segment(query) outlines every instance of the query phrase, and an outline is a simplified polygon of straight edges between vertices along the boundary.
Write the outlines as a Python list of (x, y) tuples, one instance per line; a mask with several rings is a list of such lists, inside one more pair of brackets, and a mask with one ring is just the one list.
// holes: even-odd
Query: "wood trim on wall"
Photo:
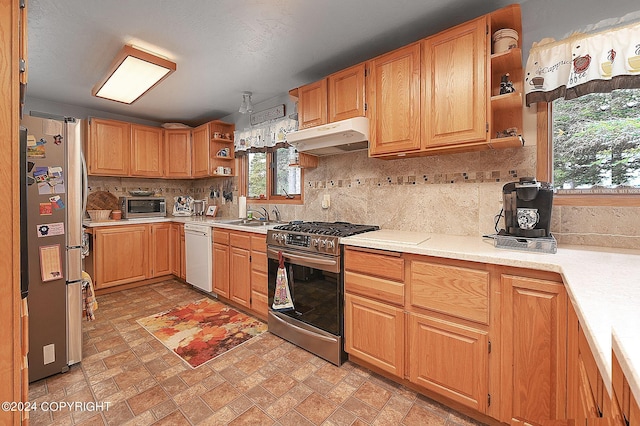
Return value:
[[(0, 157), (0, 173), (4, 182), (0, 189), (0, 196), (5, 202), (0, 212), (0, 249), (3, 254), (0, 260), (0, 295), (0, 354), (0, 401), (22, 401), (22, 389), (29, 385), (21, 382), (21, 361), (20, 282), (20, 219), (19, 201), (20, 193), (19, 170), (19, 84), (20, 78), (18, 66), (19, 56), (19, 6), (17, 0), (0, 0), (0, 71), (0, 150), (5, 154)], [(21, 411), (12, 412), (1, 410), (0, 415), (0, 425), (19, 425), (21, 418)]]
[[(537, 144), (536, 167), (536, 178), (541, 181), (552, 182), (553, 178), (552, 120), (552, 104), (540, 101), (537, 105)], [(592, 206), (623, 207), (640, 207), (640, 195), (630, 194), (554, 194), (553, 204), (559, 206)]]
[(536, 179), (540, 181), (552, 182), (553, 178), (552, 173), (552, 152), (550, 142), (551, 127), (550, 122), (551, 117), (549, 104), (545, 102), (539, 102), (537, 105), (537, 139), (538, 143), (537, 147), (536, 170)]

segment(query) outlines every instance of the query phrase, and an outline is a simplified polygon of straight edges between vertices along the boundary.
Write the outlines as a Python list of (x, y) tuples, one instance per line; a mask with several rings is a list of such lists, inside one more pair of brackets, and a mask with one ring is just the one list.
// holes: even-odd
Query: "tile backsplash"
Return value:
[[(495, 218), (502, 208), (502, 185), (525, 176), (535, 176), (535, 147), (527, 146), (521, 148), (391, 160), (370, 159), (364, 151), (319, 158), (318, 168), (304, 170), (304, 205), (277, 205), (284, 220), (344, 221), (379, 225), (382, 229), (397, 229), (445, 234), (477, 236), (494, 233)], [(559, 243), (640, 249), (640, 207), (588, 207), (554, 206), (551, 229)], [(237, 193), (237, 178), (214, 178), (191, 180), (175, 180), (89, 177), (91, 190), (107, 190), (118, 196), (127, 194), (127, 190), (148, 189), (168, 198), (185, 194), (197, 199), (208, 198), (208, 202), (219, 206), (219, 217), (232, 218), (238, 215)], [(222, 202), (222, 190), (232, 190), (233, 198), (231, 202)], [(329, 209), (322, 209), (322, 198), (328, 194), (331, 200)], [(275, 205), (251, 205), (250, 200), (247, 207), (265, 207), (271, 212)], [(212, 192), (220, 197), (209, 198)]]

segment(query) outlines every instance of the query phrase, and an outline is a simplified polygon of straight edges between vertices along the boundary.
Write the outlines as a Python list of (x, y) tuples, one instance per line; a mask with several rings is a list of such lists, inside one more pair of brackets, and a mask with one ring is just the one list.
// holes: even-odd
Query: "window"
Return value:
[(569, 100), (558, 99), (549, 104), (538, 102), (538, 140), (537, 179), (552, 181), (557, 191), (553, 204), (584, 206), (590, 205), (625, 206), (640, 206), (640, 89), (622, 89), (607, 93), (594, 93)]
[(553, 126), (552, 130), (553, 148), (553, 183), (560, 193), (640, 193), (640, 89), (624, 89), (606, 93), (594, 93), (570, 100), (558, 99), (553, 102)]
[(302, 184), (303, 174), (300, 168), (290, 166), (294, 161), (295, 150), (291, 148), (279, 148), (269, 153), (258, 152), (247, 154), (245, 158), (246, 182), (246, 191), (247, 197), (254, 200), (259, 199), (282, 202), (300, 202), (302, 198)]

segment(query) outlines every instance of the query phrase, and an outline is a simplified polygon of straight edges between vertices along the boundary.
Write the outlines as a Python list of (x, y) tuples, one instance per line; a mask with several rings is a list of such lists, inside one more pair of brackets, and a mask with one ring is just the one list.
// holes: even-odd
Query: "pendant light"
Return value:
[(253, 112), (253, 105), (251, 99), (252, 92), (245, 91), (244, 93), (243, 91), (243, 99), (240, 107), (239, 110), (240, 113), (244, 114)]

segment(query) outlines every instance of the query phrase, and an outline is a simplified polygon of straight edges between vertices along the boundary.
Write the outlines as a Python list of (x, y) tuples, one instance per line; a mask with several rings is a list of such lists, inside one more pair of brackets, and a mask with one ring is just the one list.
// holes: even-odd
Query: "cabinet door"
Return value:
[(207, 123), (192, 130), (192, 177), (206, 177), (209, 173), (209, 138), (210, 140), (209, 124)]
[(299, 98), (298, 103), (299, 129), (321, 125), (327, 123), (327, 79), (321, 79), (323, 80), (303, 86), (298, 89)]
[(250, 307), (250, 294), (251, 290), (250, 283), (251, 276), (250, 273), (251, 269), (250, 258), (250, 251), (244, 248), (232, 247), (230, 249), (230, 259), (229, 263), (230, 275), (230, 299), (248, 308)]
[(345, 341), (345, 351), (381, 369), (399, 377), (404, 377), (404, 316), (403, 309), (347, 293), (345, 297), (345, 323), (344, 327)]
[(171, 228), (171, 224), (165, 223), (160, 224), (154, 224), (150, 226), (151, 232), (149, 242), (150, 240), (150, 246), (151, 260), (150, 265), (151, 269), (149, 277), (151, 278), (161, 276), (172, 274), (172, 265), (170, 253)]
[(131, 169), (130, 173), (132, 176), (163, 177), (163, 161), (164, 157), (163, 142), (163, 134), (161, 128), (132, 124), (131, 127)]
[(191, 130), (165, 130), (165, 163), (164, 173), (166, 177), (191, 177)]
[(170, 230), (170, 254), (171, 274), (175, 275), (176, 277), (180, 277), (181, 265), (182, 259), (180, 249), (180, 225), (172, 222)]
[(230, 264), (230, 249), (227, 244), (213, 243), (213, 291), (218, 294), (226, 298), (230, 298), (229, 292), (230, 276), (229, 270)]
[(125, 176), (129, 175), (130, 155), (131, 127), (129, 123), (112, 120), (107, 120), (95, 118), (91, 118), (89, 126), (90, 130), (88, 144), (88, 174), (92, 175), (115, 176)]
[(409, 317), (409, 373), (410, 381), (481, 412), (486, 412), (487, 404), (489, 367), (488, 362), (488, 332), (440, 319), (412, 313)]
[(423, 85), (424, 89), (423, 102), (423, 135), (427, 147), (483, 141), (488, 139), (487, 126), (487, 26), (485, 16), (423, 40)]
[(567, 368), (566, 364), (567, 346), (567, 298), (563, 284), (550, 281), (509, 275), (501, 275), (502, 295), (501, 318), (501, 331), (503, 352), (502, 367), (502, 406), (505, 411), (503, 421), (527, 421), (541, 423), (550, 420), (564, 419), (567, 399), (566, 388)]
[(328, 77), (328, 121), (333, 122), (360, 116), (365, 116), (365, 65), (362, 63), (333, 74)]
[(95, 229), (96, 241), (94, 249), (95, 275), (94, 280), (96, 288), (103, 288), (147, 279), (149, 257), (148, 252), (149, 245), (148, 238), (148, 225), (124, 225), (106, 228)]
[(420, 45), (416, 43), (371, 60), (368, 66), (370, 73), (366, 87), (370, 121), (370, 130), (369, 153), (373, 156), (381, 154), (410, 152), (419, 150), (421, 146), (420, 111)]

